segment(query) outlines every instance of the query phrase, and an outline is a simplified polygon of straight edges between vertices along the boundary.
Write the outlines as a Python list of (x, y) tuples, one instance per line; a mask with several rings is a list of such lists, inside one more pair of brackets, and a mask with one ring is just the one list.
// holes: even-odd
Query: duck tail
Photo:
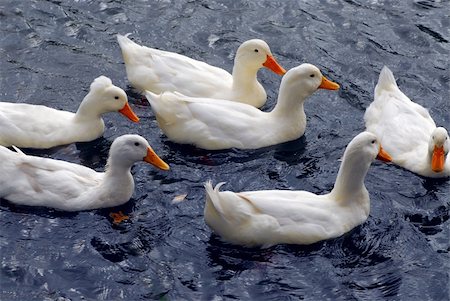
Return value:
[(121, 50), (124, 61), (126, 64), (130, 64), (136, 55), (136, 49), (140, 49), (142, 47), (141, 46), (137, 44), (127, 37), (132, 33), (128, 33), (125, 35), (117, 34), (116, 36)]
[[(159, 124), (167, 126), (175, 124), (179, 118), (177, 113), (180, 113), (180, 106), (173, 102), (173, 97), (171, 92), (164, 92), (157, 94), (147, 90), (145, 90), (144, 94), (148, 101), (154, 113)], [(163, 132), (165, 130), (162, 128)]]
[(148, 90), (146, 90), (145, 89), (144, 94), (146, 98), (150, 104), (150, 105), (154, 105), (153, 104), (157, 98), (161, 96), (161, 94), (159, 94), (159, 95)]
[(381, 71), (379, 77), (378, 82), (375, 89), (375, 94), (377, 94), (383, 90), (391, 90), (395, 88), (398, 89), (398, 87), (396, 83), (396, 81), (392, 72), (387, 66), (384, 66)]
[(12, 148), (20, 155), (26, 156), (26, 154), (17, 147), (15, 145), (11, 145)]
[[(206, 195), (206, 202), (210, 204), (222, 217), (225, 217), (226, 215), (223, 208), (222, 209), (221, 203), (218, 197), (218, 194), (221, 186), (225, 184), (225, 182), (218, 183), (213, 189), (212, 183), (211, 181), (207, 181), (204, 186), (205, 187)], [(205, 209), (206, 211), (206, 207), (205, 205)]]
[(127, 37), (132, 34), (130, 33), (128, 33), (124, 35), (118, 34), (116, 35), (117, 39), (118, 42), (121, 48), (125, 47), (124, 46), (136, 44), (131, 40)]

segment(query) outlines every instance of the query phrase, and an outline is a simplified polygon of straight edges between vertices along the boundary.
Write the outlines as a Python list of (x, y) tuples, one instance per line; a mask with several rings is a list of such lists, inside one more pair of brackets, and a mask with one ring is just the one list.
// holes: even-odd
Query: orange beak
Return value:
[(129, 119), (134, 122), (138, 122), (139, 120), (139, 119), (136, 115), (132, 110), (128, 103), (128, 101), (121, 110), (118, 111)]
[(444, 148), (443, 146), (439, 147), (435, 146), (433, 151), (431, 163), (431, 167), (434, 172), (441, 172), (444, 170), (445, 158)]
[(153, 165), (154, 166), (163, 170), (168, 170), (170, 169), (169, 165), (162, 160), (153, 150), (151, 147), (148, 147), (147, 149), (147, 153), (146, 157), (143, 158), (143, 162), (144, 161)]
[(338, 84), (327, 79), (326, 77), (322, 76), (322, 81), (319, 87), (317, 88), (321, 89), (334, 90), (338, 90), (340, 88), (339, 84)]
[(286, 70), (278, 64), (278, 63), (273, 56), (269, 55), (267, 55), (267, 59), (266, 60), (263, 64), (264, 67), (266, 67), (275, 73), (279, 75), (284, 75), (286, 72)]
[(392, 160), (392, 158), (389, 153), (388, 153), (380, 146), (379, 152), (378, 154), (376, 158), (376, 159), (380, 160), (384, 162), (391, 162)]

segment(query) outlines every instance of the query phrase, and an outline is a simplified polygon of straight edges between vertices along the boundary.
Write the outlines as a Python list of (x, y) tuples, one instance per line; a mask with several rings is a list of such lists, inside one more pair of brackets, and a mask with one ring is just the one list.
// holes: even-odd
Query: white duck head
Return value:
[(266, 67), (275, 73), (279, 75), (284, 75), (287, 71), (282, 67), (280, 66), (273, 56), (270, 49), (268, 45), (265, 41), (258, 39), (253, 39), (245, 42), (241, 44), (236, 53), (233, 74), (234, 74), (236, 70), (247, 70), (248, 72), (255, 73), (262, 67)]
[(77, 112), (77, 117), (80, 118), (86, 117), (88, 118), (92, 116), (98, 117), (102, 114), (110, 112), (119, 112), (134, 122), (138, 122), (139, 119), (129, 105), (127, 96), (124, 90), (112, 84), (112, 82), (107, 76), (99, 76), (90, 84), (90, 90), (83, 100)]
[(306, 98), (310, 96), (319, 89), (335, 90), (339, 89), (340, 86), (324, 77), (318, 68), (311, 64), (304, 63), (289, 70), (283, 77), (280, 86), (278, 98), (275, 110), (283, 114), (290, 111), (295, 108), (296, 103), (303, 103)]
[(354, 137), (345, 150), (343, 160), (355, 160), (363, 165), (370, 165), (375, 159), (379, 159), (386, 162), (390, 162), (392, 159), (389, 154), (386, 153), (379, 142), (376, 136), (372, 133), (366, 131), (361, 133)]
[(376, 136), (372, 133), (366, 131), (361, 133), (354, 137), (347, 147), (344, 153), (341, 166), (339, 170), (333, 192), (336, 198), (345, 200), (350, 196), (364, 188), (364, 179), (372, 162), (376, 159), (386, 162), (392, 161), (391, 155), (384, 151)]
[(450, 147), (449, 136), (447, 130), (442, 127), (438, 127), (433, 130), (428, 147), (429, 155), (431, 163), (431, 169), (435, 172), (443, 172), (445, 163)]
[(135, 162), (142, 161), (147, 162), (162, 170), (169, 170), (169, 166), (153, 151), (146, 139), (138, 135), (124, 135), (115, 139), (110, 148), (108, 161), (107, 165), (109, 169), (118, 167), (122, 167), (128, 170)]
[(332, 82), (322, 75), (321, 71), (315, 66), (311, 64), (304, 63), (294, 68), (290, 69), (282, 79), (281, 87), (286, 86), (288, 89), (304, 95), (307, 97), (314, 93), (316, 90), (321, 89), (335, 90), (339, 89), (339, 85), (333, 82)]

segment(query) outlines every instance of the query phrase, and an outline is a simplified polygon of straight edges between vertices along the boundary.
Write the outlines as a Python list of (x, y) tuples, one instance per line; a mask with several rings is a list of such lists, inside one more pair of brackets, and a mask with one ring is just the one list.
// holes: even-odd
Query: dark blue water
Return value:
[[(45, 151), (26, 152), (83, 164), (99, 170), (103, 170), (109, 146), (115, 137), (128, 133), (137, 133), (147, 138), (159, 155), (171, 165), (171, 172), (158, 171), (145, 164), (137, 164), (133, 169), (136, 185), (135, 195), (125, 206), (112, 209), (130, 215), (130, 220), (119, 225), (113, 225), (109, 209), (67, 214), (43, 208), (17, 207), (2, 201), (0, 207), (0, 300), (357, 300), (449, 300), (449, 231), (450, 184), (449, 180), (428, 180), (391, 165), (374, 163), (367, 175), (366, 184), (371, 196), (371, 214), (366, 222), (342, 237), (308, 246), (277, 246), (266, 250), (246, 249), (223, 243), (208, 229), (203, 220), (204, 192), (202, 185), (208, 179), (227, 182), (225, 188), (233, 191), (264, 189), (301, 189), (323, 194), (332, 188), (344, 149), (351, 138), (364, 129), (363, 113), (372, 100), (374, 84), (383, 65), (388, 65), (397, 77), (400, 88), (411, 98), (429, 109), (437, 124), (450, 128), (449, 89), (449, 1), (340, 1), (336, 0), (294, 1), (186, 1), (92, 1), (78, 0), (28, 1), (0, 0), (0, 100), (38, 104), (75, 111), (93, 79), (103, 74), (128, 91), (131, 104), (142, 120), (137, 126), (116, 113), (105, 116), (107, 128), (103, 138), (89, 143), (68, 145)], [(305, 137), (287, 144), (251, 151), (209, 152), (170, 143), (160, 131), (151, 110), (129, 87), (115, 34), (133, 32), (133, 39), (143, 44), (188, 55), (231, 71), (234, 53), (240, 43), (251, 38), (262, 38), (268, 42), (276, 58), (287, 69), (305, 62), (316, 64), (331, 79), (341, 84), (340, 92), (319, 91), (308, 100), (305, 108), (308, 120)], [(274, 106), (280, 78), (265, 69), (258, 74), (270, 98), (264, 110)], [(186, 201), (172, 205), (171, 199), (187, 193)]]

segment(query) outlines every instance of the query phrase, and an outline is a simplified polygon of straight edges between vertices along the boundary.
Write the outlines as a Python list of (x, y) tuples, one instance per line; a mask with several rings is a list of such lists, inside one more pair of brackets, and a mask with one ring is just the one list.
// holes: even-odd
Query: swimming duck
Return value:
[(385, 66), (381, 72), (374, 93), (374, 100), (366, 110), (364, 117), (366, 128), (378, 136), (382, 144), (386, 146), (386, 150), (392, 155), (393, 163), (422, 176), (436, 178), (450, 176), (450, 160), (448, 156), (450, 141), (447, 130), (442, 127), (437, 127), (429, 112), (422, 106), (412, 101), (398, 88), (392, 71)]
[(391, 161), (390, 156), (382, 148), (374, 134), (367, 132), (363, 132), (354, 137), (345, 150), (343, 158), (334, 187), (329, 194), (319, 195), (305, 191), (273, 190), (253, 191), (236, 193), (229, 191), (218, 191), (224, 183), (219, 183), (214, 189), (210, 182), (205, 183), (206, 195), (206, 201), (204, 211), (204, 217), (207, 225), (224, 240), (231, 243), (251, 247), (260, 247), (265, 248), (278, 244), (310, 244), (323, 240), (338, 237), (364, 222), (368, 218), (370, 209), (370, 201), (369, 194), (364, 184), (365, 177), (372, 162), (376, 157), (384, 161)]
[(85, 142), (93, 140), (99, 137), (103, 134), (105, 127), (101, 115), (108, 112), (118, 111), (134, 122), (138, 122), (139, 118), (134, 113), (129, 105), (126, 93), (120, 88), (112, 84), (111, 80), (104, 76), (100, 76), (91, 83), (89, 93), (85, 96), (76, 113), (58, 110), (41, 105), (33, 105), (29, 104), (0, 102), (0, 145), (7, 146), (12, 146), (28, 148), (49, 148), (60, 145), (69, 144), (75, 142)]
[(0, 174), (9, 176), (0, 178), (0, 197), (18, 205), (43, 206), (65, 211), (78, 211), (117, 206), (126, 203), (132, 196), (134, 189), (134, 181), (130, 171), (133, 164), (139, 161), (145, 161), (163, 170), (168, 170), (169, 166), (158, 157), (143, 137), (136, 135), (124, 135), (115, 139), (111, 146), (105, 172), (99, 172), (80, 165), (59, 160), (26, 155), (16, 148), (16, 153), (0, 145)]
[(338, 89), (339, 85), (330, 81), (323, 76), (318, 68), (310, 64), (303, 64), (288, 71), (283, 77), (281, 82), (277, 104), (271, 112), (263, 112), (251, 105), (223, 100), (214, 100), (207, 98), (194, 98), (171, 92), (165, 92), (159, 95), (146, 91), (145, 95), (150, 103), (160, 127), (167, 137), (174, 142), (185, 144), (192, 144), (200, 148), (211, 150), (234, 148), (245, 149), (255, 149), (294, 140), (302, 136), (305, 132), (306, 120), (303, 104), (306, 98), (320, 88), (334, 90)]
[(224, 70), (179, 54), (155, 49), (136, 44), (127, 37), (119, 34), (117, 39), (121, 48), (129, 81), (136, 88), (142, 92), (148, 90), (157, 94), (167, 91), (178, 92), (191, 97), (199, 97), (230, 100), (249, 104), (256, 107), (262, 107), (266, 101), (266, 92), (257, 79), (257, 73), (260, 68), (265, 67), (282, 76), (286, 72), (275, 60), (267, 43), (258, 39), (249, 40), (241, 44), (236, 53), (232, 75)]

